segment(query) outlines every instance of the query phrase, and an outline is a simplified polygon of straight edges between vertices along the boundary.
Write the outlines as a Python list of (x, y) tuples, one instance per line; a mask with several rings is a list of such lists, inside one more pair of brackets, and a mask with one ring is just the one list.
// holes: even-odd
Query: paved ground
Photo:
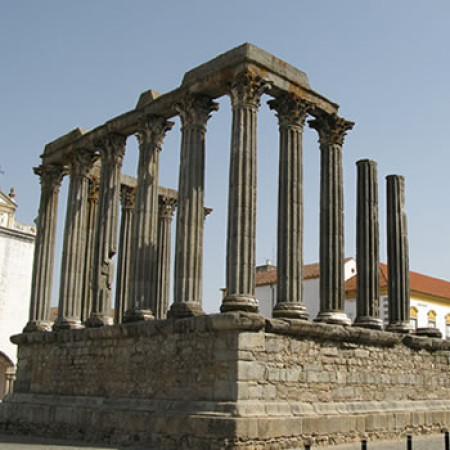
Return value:
[[(0, 450), (73, 450), (77, 449), (86, 450), (116, 450), (121, 449), (132, 450), (143, 449), (143, 447), (127, 447), (115, 446), (109, 447), (101, 446), (94, 446), (90, 444), (70, 442), (58, 440), (53, 440), (16, 436), (10, 436), (0, 435)], [(414, 437), (413, 444), (413, 450), (445, 450), (444, 437), (441, 433), (441, 435), (433, 435), (422, 437)], [(368, 442), (368, 450), (407, 450), (406, 439), (399, 441), (386, 441), (375, 443)], [(361, 444), (345, 444), (327, 448), (335, 450), (361, 450)], [(311, 450), (315, 448), (324, 449), (324, 447), (311, 447)]]

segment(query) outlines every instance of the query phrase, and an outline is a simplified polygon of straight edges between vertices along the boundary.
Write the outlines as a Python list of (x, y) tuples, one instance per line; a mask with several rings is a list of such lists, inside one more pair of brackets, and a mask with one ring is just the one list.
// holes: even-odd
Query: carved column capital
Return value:
[(322, 145), (343, 145), (343, 143), (346, 133), (354, 127), (354, 123), (346, 120), (334, 114), (321, 113), (314, 119), (309, 121), (309, 126), (317, 131), (319, 135), (319, 143)]
[(166, 120), (164, 117), (155, 115), (149, 115), (139, 121), (139, 127), (136, 136), (140, 146), (148, 146), (154, 148), (161, 152), (163, 142), (166, 132), (173, 128), (174, 122)]
[(52, 192), (56, 190), (58, 193), (63, 177), (68, 174), (67, 167), (59, 164), (44, 164), (34, 168), (34, 173), (40, 177), (41, 188), (42, 192)]
[(92, 166), (96, 158), (95, 154), (91, 151), (87, 149), (81, 149), (70, 155), (69, 166), (70, 175), (78, 177), (87, 177)]
[(270, 108), (276, 111), (280, 127), (291, 126), (297, 126), (303, 129), (306, 117), (308, 113), (311, 109), (311, 105), (306, 101), (298, 97), (291, 93), (285, 93), (280, 96), (267, 102)]
[(198, 95), (192, 96), (188, 95), (179, 103), (175, 107), (180, 116), (183, 127), (188, 126), (196, 126), (205, 129), (207, 122), (211, 116), (211, 112), (219, 110), (219, 104), (213, 101), (210, 97), (203, 95)]
[(121, 185), (120, 198), (122, 208), (126, 210), (131, 210), (134, 208), (136, 189), (135, 187), (125, 185)]
[(94, 145), (99, 149), (103, 165), (106, 161), (105, 160), (114, 164), (121, 164), (124, 156), (127, 136), (115, 133), (111, 133), (107, 135), (94, 141)]
[(237, 76), (229, 86), (229, 95), (231, 99), (232, 107), (243, 106), (258, 108), (260, 105), (260, 99), (263, 93), (267, 91), (272, 86), (270, 82), (251, 72), (243, 72)]
[(177, 204), (177, 200), (175, 198), (171, 198), (162, 196), (159, 196), (159, 217), (162, 219), (172, 219)]

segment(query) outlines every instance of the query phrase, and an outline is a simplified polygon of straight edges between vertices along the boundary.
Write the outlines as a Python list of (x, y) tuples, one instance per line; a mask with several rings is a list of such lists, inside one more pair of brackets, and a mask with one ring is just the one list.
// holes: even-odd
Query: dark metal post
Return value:
[(367, 448), (367, 440), (362, 440), (361, 443), (361, 450), (367, 450), (368, 446)]
[(445, 450), (450, 450), (450, 433), (447, 431), (445, 431)]

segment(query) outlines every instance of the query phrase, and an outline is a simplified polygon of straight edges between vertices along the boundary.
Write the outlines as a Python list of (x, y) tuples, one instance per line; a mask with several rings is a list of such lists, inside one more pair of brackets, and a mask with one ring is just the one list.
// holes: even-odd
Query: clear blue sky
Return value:
[[(71, 1), (51, 0), (1, 0), (0, 5), (0, 96), (1, 164), (0, 185), (5, 192), (14, 185), (19, 205), (18, 219), (29, 225), (36, 215), (39, 199), (39, 181), (32, 172), (46, 143), (79, 126), (90, 129), (134, 107), (141, 92), (151, 88), (164, 93), (180, 85), (184, 72), (243, 42), (251, 42), (306, 72), (314, 89), (341, 105), (341, 115), (357, 123), (349, 134), (344, 147), (346, 233), (346, 255), (355, 254), (355, 162), (361, 158), (375, 159), (379, 165), (381, 252), (385, 262), (385, 175), (396, 173), (405, 175), (410, 241), (410, 265), (412, 270), (450, 280), (450, 239), (448, 233), (450, 218), (450, 144), (448, 140), (450, 95), (450, 2), (443, 0), (290, 1), (242, 0), (212, 1), (84, 0)], [(224, 285), (224, 272), (230, 116), (229, 99), (220, 100), (221, 108), (208, 123), (206, 204), (215, 210), (208, 219), (205, 234), (205, 309), (216, 309), (220, 303), (218, 289)], [(261, 264), (275, 254), (276, 230), (278, 135), (276, 119), (263, 100), (259, 119), (257, 263)], [(304, 150), (305, 205), (305, 262), (318, 261), (318, 218), (319, 154), (316, 133), (305, 129)], [(180, 133), (178, 124), (167, 136), (162, 156), (161, 183), (177, 188)], [(135, 174), (136, 146), (131, 136), (124, 171)], [(67, 181), (62, 191), (62, 208)], [(62, 215), (59, 220), (60, 229), (65, 219)]]

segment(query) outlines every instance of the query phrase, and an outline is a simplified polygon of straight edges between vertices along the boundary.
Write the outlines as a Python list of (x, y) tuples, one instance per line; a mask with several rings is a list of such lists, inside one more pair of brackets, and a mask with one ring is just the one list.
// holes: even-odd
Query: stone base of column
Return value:
[(55, 331), (67, 329), (79, 329), (84, 328), (84, 325), (79, 320), (61, 319), (57, 319), (53, 325), (52, 329)]
[(135, 322), (139, 321), (152, 320), (155, 318), (151, 310), (132, 309), (128, 309), (124, 314), (122, 322), (125, 323)]
[(309, 315), (306, 309), (305, 305), (301, 304), (297, 302), (278, 302), (273, 311), (272, 316), (278, 318), (292, 318), (296, 319), (309, 320)]
[(174, 302), (171, 307), (167, 314), (167, 318), (175, 318), (196, 316), (205, 314), (201, 307), (201, 305), (197, 302)]
[(52, 326), (50, 322), (44, 321), (34, 321), (34, 320), (28, 322), (23, 330), (24, 333), (35, 332), (48, 332), (52, 331)]
[(94, 313), (86, 320), (85, 325), (86, 327), (91, 328), (98, 328), (103, 326), (112, 325), (114, 320), (110, 317), (105, 315), (100, 314), (96, 314)]
[(414, 333), (415, 334), (419, 336), (423, 336), (437, 338), (442, 338), (442, 334), (440, 330), (438, 328), (432, 327), (420, 327), (422, 328), (417, 328)]
[(381, 319), (370, 317), (356, 317), (355, 322), (354, 321), (353, 326), (371, 329), (383, 329), (383, 322)]
[(240, 311), (258, 313), (259, 309), (259, 302), (256, 298), (252, 297), (238, 296), (227, 296), (223, 301), (219, 311), (223, 312), (236, 311)]
[(386, 327), (386, 331), (402, 333), (406, 333), (404, 334), (410, 333), (414, 330), (413, 329), (411, 325), (406, 323), (392, 323), (394, 324), (390, 324)]
[(319, 322), (331, 324), (344, 325), (346, 326), (351, 325), (351, 320), (345, 312), (339, 311), (326, 311), (324, 312), (320, 312), (314, 321)]

